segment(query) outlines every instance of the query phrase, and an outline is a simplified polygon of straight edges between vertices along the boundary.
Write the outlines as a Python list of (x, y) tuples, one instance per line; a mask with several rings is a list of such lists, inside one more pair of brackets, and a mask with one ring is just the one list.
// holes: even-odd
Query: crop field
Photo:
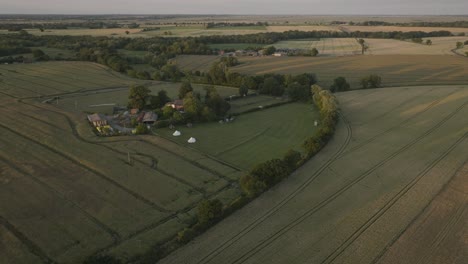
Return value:
[(281, 41), (271, 45), (277, 48), (301, 49), (305, 50), (309, 50), (315, 47), (319, 52), (319, 56), (338, 56), (357, 55), (361, 55), (361, 47), (354, 38), (325, 38), (321, 39), (310, 39)]
[[(273, 108), (267, 109), (244, 115), (238, 116), (233, 122), (221, 124), (217, 123), (212, 123), (196, 125), (192, 128), (178, 127), (177, 129), (181, 131), (182, 137), (172, 137), (173, 130), (167, 129), (161, 129), (156, 132), (160, 135), (174, 141), (184, 146), (189, 146), (219, 158), (237, 166), (243, 169), (249, 169), (254, 165), (273, 158), (280, 158), (290, 149), (301, 150), (301, 145), (306, 138), (314, 133), (315, 129), (314, 125), (314, 121), (319, 119), (318, 113), (311, 105), (305, 104), (293, 103)], [(191, 137), (197, 138), (197, 143), (193, 145), (188, 144), (187, 141)], [(295, 116), (292, 120), (291, 116)]]
[[(0, 93), (15, 97), (24, 97), (47, 96), (82, 91), (97, 90), (97, 89), (128, 86), (138, 82), (138, 80), (134, 80), (113, 71), (104, 66), (97, 64), (82, 62), (48, 62), (46, 63), (0, 65)], [(79, 74), (76, 74), (78, 70)]]
[(316, 74), (320, 84), (326, 87), (332, 84), (333, 80), (339, 76), (345, 77), (351, 85), (352, 89), (360, 88), (359, 82), (361, 78), (370, 74), (377, 74), (382, 77), (383, 86), (429, 85), (446, 84), (464, 84), (468, 83), (468, 66), (466, 58), (458, 56), (418, 55), (380, 55), (378, 56), (326, 57), (318, 57), (314, 58), (306, 57), (274, 57), (240, 58), (241, 65), (232, 68), (232, 70), (247, 74), (264, 74), (271, 73), (298, 74), (307, 72)]
[(210, 44), (209, 47), (213, 49), (234, 49), (236, 50), (241, 49), (245, 49), (252, 48), (261, 47), (265, 46), (265, 44), (251, 43), (221, 43), (219, 44)]
[[(457, 175), (466, 175), (468, 139), (468, 86), (433, 86), (429, 87), (407, 87), (354, 91), (338, 94), (343, 116), (332, 141), (317, 155), (291, 176), (244, 208), (230, 216), (183, 248), (166, 258), (160, 263), (218, 263), (396, 263), (414, 263), (419, 260), (425, 263), (443, 263), (446, 255), (456, 263), (462, 263), (466, 257), (466, 229), (465, 220), (466, 195), (460, 182)], [(421, 237), (425, 230), (431, 230), (430, 234)], [(418, 218), (421, 212), (430, 217)], [(406, 256), (411, 257), (407, 262), (400, 260)], [(448, 182), (447, 191), (440, 193)], [(438, 201), (445, 203), (438, 206)]]
[[(281, 156), (291, 147), (298, 148), (304, 139), (314, 133), (313, 121), (319, 115), (311, 105), (291, 104), (242, 116), (223, 128), (217, 123), (196, 126), (190, 130), (182, 129), (183, 133), (206, 131), (211, 140), (223, 148), (224, 155), (202, 150), (207, 146), (207, 137), (199, 136), (202, 148), (190, 148), (179, 142), (153, 135), (142, 136), (96, 137), (87, 121), (83, 110), (90, 109), (89, 105), (122, 100), (123, 105), (128, 95), (128, 84), (135, 82), (94, 63), (49, 63), (1, 66), (2, 90), (0, 99), (0, 199), (9, 203), (0, 203), (0, 263), (78, 263), (91, 254), (106, 253), (127, 261), (174, 237), (177, 232), (192, 223), (197, 204), (203, 199), (219, 198), (225, 205), (240, 197), (238, 180), (251, 165), (272, 157)], [(247, 109), (259, 104), (267, 105), (282, 100), (259, 95), (255, 100), (248, 98), (236, 100), (235, 109)], [(169, 96), (176, 96), (179, 84), (151, 82), (151, 90), (167, 89)], [(218, 91), (224, 96), (238, 93), (236, 88), (218, 86)], [(50, 104), (42, 102), (52, 94), (60, 99)], [(202, 91), (203, 85), (195, 85), (195, 91)], [(223, 135), (232, 135), (228, 145)], [(291, 120), (290, 116), (299, 113), (300, 118)], [(249, 151), (249, 157), (241, 157), (245, 151)], [(25, 87), (38, 89), (29, 91)]]
[(463, 42), (468, 40), (468, 37), (435, 37), (433, 38), (427, 38), (423, 39), (424, 41), (428, 39), (432, 40), (432, 45), (418, 44), (408, 41), (404, 41), (389, 39), (364, 39), (369, 45), (369, 50), (365, 53), (368, 55), (457, 55), (451, 51), (456, 48), (456, 43), (459, 41)]

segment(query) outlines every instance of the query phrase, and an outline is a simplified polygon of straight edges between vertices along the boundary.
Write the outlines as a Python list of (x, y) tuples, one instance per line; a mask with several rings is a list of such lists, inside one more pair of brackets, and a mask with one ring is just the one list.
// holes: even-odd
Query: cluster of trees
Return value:
[[(294, 100), (300, 100), (304, 96), (309, 96), (309, 86), (317, 82), (317, 78), (314, 74), (306, 73), (294, 76), (290, 75), (272, 74), (258, 75), (254, 76), (246, 75), (235, 72), (231, 72), (229, 69), (230, 65), (235, 65), (227, 62), (228, 58), (223, 58), (217, 62), (213, 63), (209, 71), (205, 73), (196, 73), (194, 77), (199, 82), (216, 85), (224, 85), (236, 87), (239, 87), (239, 94), (242, 96), (247, 94), (249, 90), (254, 90), (261, 94), (276, 96), (282, 96), (286, 93)], [(232, 59), (237, 63), (238, 60)]]
[(43, 23), (4, 23), (0, 24), (0, 29), (4, 30), (13, 31), (18, 31), (26, 29), (39, 29), (43, 31), (47, 29), (57, 29), (80, 28), (96, 29), (107, 28), (121, 28), (123, 25), (113, 22), (105, 22), (87, 21), (85, 22), (65, 22)]
[(209, 29), (210, 28), (214, 28), (233, 27), (240, 27), (259, 26), (267, 26), (269, 25), (268, 22), (262, 22), (250, 23), (246, 23), (238, 22), (240, 23), (226, 22), (219, 22), (215, 23), (212, 22), (205, 24), (205, 28)]
[(415, 22), (399, 23), (395, 23), (380, 21), (373, 21), (353, 22), (349, 22), (349, 25), (370, 26), (393, 26), (414, 27), (449, 27), (468, 28), (468, 21), (464, 21), (442, 22)]
[(333, 83), (330, 87), (330, 90), (332, 93), (339, 92), (349, 91), (351, 89), (350, 85), (344, 77), (338, 77), (336, 78), (335, 78)]
[(225, 36), (221, 35), (215, 36), (203, 36), (198, 39), (204, 43), (249, 43), (268, 44), (272, 44), (279, 41), (295, 39), (312, 38), (376, 38), (401, 39), (399, 40), (407, 39), (420, 38), (435, 37), (452, 36), (452, 33), (448, 31), (441, 31), (425, 32), (421, 31), (403, 32), (399, 31), (387, 32), (363, 32), (355, 31), (357, 32), (313, 31), (308, 32), (293, 30), (295, 31), (277, 32), (272, 32), (252, 34), (242, 35), (231, 35)]
[(375, 74), (372, 74), (368, 76), (362, 78), (360, 82), (363, 89), (373, 88), (377, 88), (381, 87), (382, 82), (382, 78), (379, 76)]
[(301, 153), (290, 149), (282, 159), (273, 159), (257, 165), (247, 174), (241, 177), (240, 182), (241, 187), (247, 197), (252, 198), (257, 196), (273, 186), (291, 174), (299, 165), (302, 158)]
[(305, 160), (309, 159), (312, 157), (322, 149), (332, 136), (335, 130), (335, 127), (338, 120), (338, 116), (339, 112), (338, 102), (336, 98), (329, 90), (325, 90), (320, 87), (316, 85), (312, 86), (313, 101), (316, 106), (319, 110), (321, 114), (321, 120), (320, 127), (315, 134), (311, 137), (304, 141), (303, 146), (305, 150), (306, 154)]
[(181, 124), (185, 122), (204, 122), (213, 121), (218, 119), (224, 117), (231, 107), (229, 103), (223, 98), (219, 94), (215, 87), (211, 86), (204, 87), (205, 93), (203, 99), (199, 92), (195, 92), (190, 83), (184, 82), (179, 89), (179, 99), (183, 100), (184, 113), (177, 111), (170, 106), (165, 106), (161, 109), (159, 108), (154, 110), (166, 121), (161, 125), (177, 124)]

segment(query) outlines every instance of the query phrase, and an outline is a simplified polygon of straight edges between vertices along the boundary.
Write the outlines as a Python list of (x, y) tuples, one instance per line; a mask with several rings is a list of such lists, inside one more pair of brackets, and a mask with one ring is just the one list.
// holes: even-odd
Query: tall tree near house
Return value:
[(129, 100), (129, 107), (131, 108), (135, 108), (142, 109), (145, 107), (147, 100), (150, 96), (151, 90), (146, 87), (142, 85), (135, 86), (134, 84), (130, 89)]
[(193, 92), (193, 88), (189, 82), (183, 82), (180, 88), (179, 89), (179, 95), (178, 93), (179, 99), (184, 99), (186, 95), (190, 92)]

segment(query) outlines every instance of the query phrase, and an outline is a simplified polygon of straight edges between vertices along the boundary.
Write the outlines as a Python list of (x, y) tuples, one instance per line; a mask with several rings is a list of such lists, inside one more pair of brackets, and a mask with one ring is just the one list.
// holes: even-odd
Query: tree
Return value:
[(316, 48), (312, 48), (307, 55), (309, 56), (313, 56), (314, 57), (318, 55), (319, 53), (319, 52)]
[(139, 135), (146, 134), (149, 132), (148, 128), (145, 124), (141, 123), (137, 125), (135, 129), (136, 130), (135, 134)]
[(284, 93), (284, 89), (283, 88), (280, 84), (276, 78), (272, 77), (267, 77), (269, 78), (266, 78), (260, 90), (260, 93), (265, 94), (270, 94), (276, 96), (280, 96)]
[(190, 92), (193, 92), (193, 88), (189, 82), (183, 82), (180, 88), (179, 89), (179, 95), (178, 93), (179, 99), (184, 99), (186, 95)]
[(132, 108), (143, 109), (146, 105), (147, 100), (150, 96), (151, 90), (146, 87), (142, 85), (138, 85), (138, 86), (133, 85), (130, 89), (129, 99), (129, 106)]
[(295, 82), (287, 86), (287, 89), (286, 90), (288, 95), (292, 100), (299, 101), (307, 101), (310, 97), (310, 90), (308, 86), (299, 84), (300, 83)]
[(247, 86), (248, 85), (242, 84), (239, 88), (239, 95), (241, 96), (245, 96), (247, 95), (249, 90)]
[(459, 49), (463, 48), (464, 45), (463, 42), (457, 42), (456, 44), (456, 48)]
[[(206, 87), (205, 90), (206, 90), (205, 101), (206, 106), (213, 112), (215, 116), (224, 116), (226, 112), (230, 109), (230, 104), (223, 98), (219, 95), (215, 87)], [(205, 117), (208, 117), (207, 113), (205, 113)], [(210, 120), (209, 118), (205, 118), (205, 120)]]
[(265, 47), (263, 55), (271, 55), (276, 52), (276, 48), (274, 46), (270, 46), (266, 48)]
[(130, 33), (127, 29), (125, 32), (126, 36), (127, 35)]
[(428, 39), (426, 41), (426, 45), (432, 45), (432, 40)]
[(209, 223), (214, 221), (218, 219), (222, 216), (223, 210), (223, 206), (222, 202), (218, 199), (213, 199), (215, 200), (204, 200), (199, 203), (197, 207), (197, 214), (198, 222), (201, 223)]
[(199, 97), (192, 92), (189, 92), (185, 97), (183, 100), (184, 110), (189, 120), (199, 120), (200, 118), (201, 111), (202, 111), (204, 106)]
[(42, 50), (38, 49), (33, 49), (32, 52), (34, 59), (38, 60), (39, 61), (44, 60), (48, 60), (49, 58)]
[(362, 54), (366, 53), (364, 52), (367, 51), (369, 47), (367, 43), (366, 43), (364, 39), (359, 39), (358, 42), (361, 46), (362, 52)]
[(350, 90), (350, 86), (349, 84), (344, 77), (339, 77), (335, 79), (333, 84), (330, 88), (331, 91), (334, 92), (339, 92), (346, 91)]
[(361, 82), (362, 88), (366, 89), (369, 88), (376, 88), (381, 87), (381, 83), (382, 81), (380, 76), (373, 74), (371, 75), (370, 75), (361, 79)]
[(297, 151), (290, 149), (285, 155), (283, 159), (283, 160), (291, 172), (295, 170), (298, 166), (299, 162), (301, 161), (302, 157), (301, 153)]

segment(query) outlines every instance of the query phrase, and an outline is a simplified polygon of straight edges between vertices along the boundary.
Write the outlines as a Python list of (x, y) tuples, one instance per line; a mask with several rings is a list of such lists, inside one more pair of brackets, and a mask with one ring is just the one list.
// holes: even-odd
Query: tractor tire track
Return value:
[(43, 262), (44, 263), (50, 264), (54, 264), (58, 263), (56, 262), (52, 259), (37, 245), (26, 236), (13, 225), (6, 219), (0, 215), (0, 224), (2, 225), (9, 231), (20, 241), (25, 245), (30, 252), (40, 258)]
[(399, 155), (426, 137), (441, 126), (461, 110), (468, 104), (468, 100), (466, 102), (440, 121), (434, 126), (429, 129), (423, 134), (396, 151), (368, 170), (342, 187), (336, 192), (332, 194), (322, 201), (310, 209), (282, 228), (272, 234), (251, 249), (241, 255), (232, 262), (232, 264), (246, 261), (264, 248), (272, 243), (282, 236), (282, 235), (301, 223), (320, 209), (337, 199), (339, 196), (382, 166), (395, 157)]
[(44, 188), (48, 190), (70, 204), (77, 208), (79, 212), (86, 216), (89, 220), (104, 231), (114, 239), (114, 243), (118, 243), (121, 238), (117, 231), (114, 230), (105, 224), (89, 213), (82, 207), (73, 201), (68, 198), (63, 194), (59, 191), (37, 177), (34, 176), (18, 166), (13, 162), (4, 157), (1, 153), (0, 156), (0, 160), (26, 177), (30, 179)]
[(273, 214), (278, 211), (291, 200), (304, 190), (311, 183), (336, 160), (339, 156), (346, 148), (350, 142), (352, 137), (352, 129), (348, 122), (344, 116), (340, 114), (341, 119), (345, 126), (347, 131), (347, 135), (345, 141), (329, 160), (324, 163), (315, 173), (311, 175), (308, 179), (282, 200), (269, 210), (256, 219), (250, 224), (242, 229), (235, 235), (226, 241), (222, 243), (197, 262), (197, 264), (204, 263), (208, 262), (221, 253), (221, 251), (227, 248), (240, 239), (252, 231), (256, 227), (262, 223), (270, 217)]
[(0, 128), (2, 128), (9, 131), (28, 141), (35, 143), (48, 150), (66, 159), (80, 167), (86, 170), (91, 172), (97, 176), (113, 185), (132, 196), (136, 199), (162, 212), (170, 213), (170, 211), (160, 206), (137, 193), (129, 189), (108, 176), (94, 169), (89, 167), (81, 162), (75, 158), (67, 154), (57, 150), (37, 140), (32, 138), (1, 124), (0, 123)]
[(407, 184), (395, 195), (382, 207), (373, 215), (350, 236), (334, 251), (324, 259), (321, 263), (331, 263), (337, 258), (357, 239), (383, 215), (404, 195), (415, 185), (442, 160), (451, 153), (454, 148), (458, 146), (461, 142), (465, 140), (468, 135), (468, 131), (460, 138), (455, 142), (443, 153), (419, 174)]
[(421, 111), (413, 115), (394, 126), (391, 127), (381, 132), (353, 147), (344, 152), (340, 157), (340, 158), (349, 154), (371, 143), (380, 137), (384, 135), (389, 133), (395, 129), (396, 129), (409, 122), (415, 118), (431, 109), (439, 103), (444, 99), (459, 91), (459, 89), (456, 89), (448, 94), (448, 95), (442, 98), (435, 100)]

